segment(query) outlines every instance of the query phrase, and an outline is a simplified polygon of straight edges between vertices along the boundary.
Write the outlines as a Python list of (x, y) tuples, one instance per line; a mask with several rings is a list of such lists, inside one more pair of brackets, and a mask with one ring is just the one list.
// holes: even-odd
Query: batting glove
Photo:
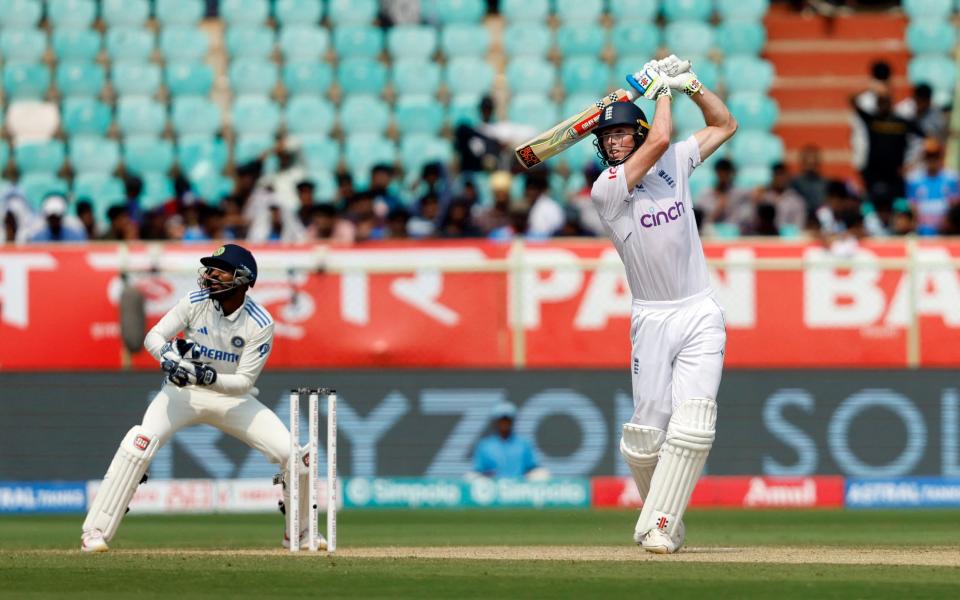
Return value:
[(650, 61), (643, 66), (640, 71), (626, 77), (627, 82), (644, 97), (651, 100), (657, 100), (660, 96), (665, 96), (672, 99), (672, 95), (670, 87), (665, 76), (658, 67), (656, 61)]
[(696, 75), (691, 69), (692, 65), (690, 61), (681, 59), (675, 55), (672, 54), (666, 58), (655, 62), (666, 77), (666, 80), (671, 89), (682, 92), (689, 96), (702, 92), (703, 87)]
[(688, 71), (691, 67), (691, 61), (681, 59), (672, 53), (671, 55), (658, 61), (655, 61), (659, 69), (668, 77), (672, 77)]

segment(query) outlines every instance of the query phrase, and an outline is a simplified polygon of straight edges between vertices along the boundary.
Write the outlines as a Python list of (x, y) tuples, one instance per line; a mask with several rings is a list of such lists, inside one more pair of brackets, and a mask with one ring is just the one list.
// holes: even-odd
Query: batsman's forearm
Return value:
[(733, 118), (723, 101), (715, 94), (704, 86), (702, 94), (694, 94), (691, 98), (698, 106), (701, 110), (707, 126), (726, 128), (732, 124)]
[(665, 139), (669, 141), (672, 135), (672, 101), (670, 97), (662, 96), (656, 100), (655, 109), (655, 113), (649, 136), (652, 137)]

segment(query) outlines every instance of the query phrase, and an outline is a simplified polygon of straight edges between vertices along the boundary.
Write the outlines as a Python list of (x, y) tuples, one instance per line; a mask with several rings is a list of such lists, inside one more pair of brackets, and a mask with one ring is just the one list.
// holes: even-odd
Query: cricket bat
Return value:
[(639, 96), (635, 90), (626, 90), (621, 88), (614, 91), (588, 106), (582, 111), (518, 146), (515, 150), (515, 154), (519, 162), (525, 169), (529, 169), (549, 158), (559, 153), (583, 139), (596, 127), (600, 114), (604, 107), (616, 101), (633, 101)]

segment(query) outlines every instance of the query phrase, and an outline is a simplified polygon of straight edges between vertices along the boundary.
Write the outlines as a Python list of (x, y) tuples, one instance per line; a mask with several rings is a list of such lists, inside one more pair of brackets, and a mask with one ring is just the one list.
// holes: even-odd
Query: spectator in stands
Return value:
[(134, 174), (127, 174), (123, 180), (125, 195), (124, 201), (131, 219), (138, 225), (143, 221), (143, 217), (140, 202), (143, 190), (143, 182), (141, 178)]
[(547, 238), (556, 234), (563, 226), (566, 219), (563, 209), (558, 202), (549, 195), (548, 173), (544, 167), (530, 172), (527, 174), (523, 197), (523, 205), (529, 209), (527, 234), (534, 238)]
[(891, 223), (890, 232), (892, 235), (901, 236), (912, 234), (916, 232), (916, 220), (914, 212), (909, 203), (906, 199), (897, 199), (893, 205), (893, 215)]
[(372, 167), (369, 188), (374, 200), (374, 210), (379, 219), (384, 219), (390, 212), (405, 205), (395, 190), (395, 168), (388, 164), (378, 164)]
[(752, 219), (753, 204), (750, 191), (742, 188), (735, 187), (736, 168), (732, 162), (725, 158), (718, 158), (714, 164), (714, 170), (716, 175), (715, 182), (712, 188), (704, 190), (696, 199), (695, 206), (703, 211), (705, 222), (705, 229), (708, 233), (718, 224), (726, 224), (734, 228), (738, 231)]
[(937, 139), (929, 138), (924, 146), (924, 167), (911, 172), (907, 185), (907, 198), (917, 218), (917, 233), (921, 235), (938, 235), (944, 227), (947, 214), (950, 207), (960, 201), (960, 188), (957, 172), (944, 168), (943, 147)]
[(368, 191), (355, 193), (346, 204), (343, 218), (335, 225), (334, 236), (335, 241), (350, 243), (379, 239), (383, 238), (383, 229), (381, 221), (377, 217), (374, 211), (374, 202), (373, 197)]
[(493, 128), (494, 106), (493, 99), (489, 96), (485, 96), (480, 100), (479, 109), (481, 122), (475, 126), (468, 125), (464, 123), (457, 125), (454, 131), (454, 148), (457, 154), (461, 172), (468, 174), (479, 171), (492, 171), (498, 168), (500, 163), (501, 143), (497, 138)]
[(272, 190), (276, 201), (284, 208), (291, 211), (297, 209), (298, 203), (296, 185), (305, 178), (307, 174), (300, 158), (301, 141), (294, 137), (286, 137), (278, 136), (273, 151), (277, 158), (278, 167), (275, 173), (263, 175), (257, 183), (258, 187), (264, 187)]
[(469, 476), (480, 476), (496, 478), (514, 478), (545, 479), (549, 477), (549, 473), (541, 467), (532, 442), (526, 438), (515, 433), (514, 426), (517, 410), (514, 404), (507, 402), (501, 402), (495, 406), (491, 412), (493, 433), (481, 439), (477, 445), (473, 457), (473, 472)]
[(818, 146), (810, 144), (800, 149), (799, 158), (801, 172), (791, 180), (791, 187), (803, 197), (808, 215), (812, 215), (825, 201), (827, 181), (821, 173), (821, 152)]
[(87, 239), (91, 240), (99, 238), (97, 223), (93, 210), (92, 202), (88, 199), (84, 198), (79, 200), (76, 205), (76, 211), (77, 217), (81, 224), (86, 234)]
[(351, 173), (344, 171), (336, 173), (336, 197), (332, 200), (344, 207), (348, 201), (355, 194), (355, 190)]
[(755, 206), (754, 217), (751, 223), (749, 230), (745, 232), (749, 235), (758, 236), (779, 236), (781, 232), (777, 224), (777, 208), (775, 204), (762, 198)]
[(304, 228), (294, 213), (280, 204), (279, 200), (275, 200), (269, 205), (267, 214), (251, 224), (247, 237), (248, 241), (258, 243), (270, 242), (291, 243), (299, 243), (305, 240)]
[(440, 162), (431, 162), (424, 165), (421, 169), (420, 177), (412, 186), (409, 191), (409, 197), (416, 198), (422, 198), (429, 193), (435, 194), (441, 208), (448, 205), (451, 199), (453, 193), (450, 179), (448, 175), (446, 166)]
[(828, 244), (846, 231), (846, 224), (852, 220), (850, 215), (854, 213), (860, 214), (860, 200), (847, 186), (842, 180), (829, 180), (827, 187), (826, 201), (816, 210), (816, 227), (813, 233), (826, 244)]
[(59, 194), (50, 194), (43, 201), (41, 209), (43, 220), (29, 235), (29, 242), (76, 242), (88, 240), (86, 234), (78, 219), (67, 215), (67, 201), (65, 197)]
[(397, 206), (387, 215), (385, 237), (389, 239), (405, 239), (409, 237), (407, 230), (408, 223), (410, 219), (410, 213), (404, 206)]
[(483, 235), (488, 236), (494, 231), (509, 224), (509, 214), (512, 202), (511, 192), (512, 184), (512, 176), (508, 171), (498, 170), (491, 174), (489, 182), (492, 198), (490, 205), (486, 206), (475, 206), (475, 216), (474, 220)]
[(0, 242), (11, 243), (15, 241), (18, 229), (18, 221), (13, 211), (8, 210), (3, 213), (3, 222), (2, 237), (0, 237)]
[(457, 198), (450, 205), (443, 218), (438, 232), (440, 237), (447, 238), (466, 238), (479, 237), (482, 233), (474, 224), (472, 218), (472, 204), (467, 198)]
[(491, 232), (488, 237), (493, 240), (502, 241), (509, 241), (518, 238), (526, 237), (529, 221), (529, 211), (526, 207), (520, 206), (515, 206), (510, 209), (509, 218), (510, 220), (508, 224)]
[(250, 214), (252, 210), (250, 201), (255, 191), (257, 182), (261, 178), (263, 164), (260, 160), (240, 164), (235, 170), (233, 191), (221, 201), (221, 207), (224, 209), (227, 225), (241, 237), (245, 237), (250, 223)]
[[(763, 189), (759, 195), (759, 205), (765, 204), (773, 207), (775, 228), (780, 234), (792, 234), (802, 231), (806, 223), (807, 217), (807, 211), (804, 199), (797, 191), (789, 186), (790, 178), (785, 163), (778, 163), (772, 166), (772, 177), (770, 185)], [(765, 226), (759, 210), (755, 213), (754, 224)], [(774, 235), (769, 228), (764, 232), (759, 231), (755, 228), (751, 233), (755, 235)], [(765, 212), (763, 218), (767, 216)]]
[(128, 210), (126, 206), (121, 204), (117, 204), (110, 207), (107, 212), (108, 223), (108, 228), (99, 239), (114, 241), (123, 241), (134, 240), (138, 238), (138, 230), (135, 223), (130, 219)]
[(606, 236), (599, 214), (593, 205), (591, 197), (592, 184), (599, 176), (602, 168), (596, 163), (591, 161), (584, 169), (584, 184), (576, 193), (569, 195), (568, 204), (577, 211), (577, 220), (585, 235)]
[(960, 236), (960, 203), (959, 203), (953, 205), (949, 208), (942, 231), (943, 235)]
[(438, 220), (440, 209), (438, 195), (434, 191), (429, 191), (418, 201), (416, 213), (409, 219), (407, 227), (409, 236), (418, 239), (434, 237)]
[[(870, 85), (864, 90), (855, 96), (855, 108), (872, 115), (877, 111), (877, 99), (878, 93), (890, 95), (893, 93), (891, 78), (892, 71), (889, 63), (884, 60), (877, 60), (870, 65)], [(855, 169), (859, 172), (865, 168), (869, 146), (867, 131), (863, 122), (858, 116), (852, 115), (849, 121), (851, 129), (851, 161)]]
[(895, 114), (909, 121), (915, 121), (922, 135), (913, 135), (908, 141), (906, 160), (908, 171), (913, 168), (923, 167), (924, 159), (924, 141), (931, 138), (942, 144), (946, 144), (949, 131), (949, 125), (946, 112), (932, 103), (932, 87), (925, 83), (920, 83), (914, 87), (912, 96), (897, 103), (894, 108)]
[(26, 241), (30, 228), (36, 218), (20, 188), (12, 186), (5, 192), (0, 200), (0, 213), (3, 217), (3, 228), (0, 232), (0, 242), (11, 243), (15, 242), (20, 243)]
[(312, 224), (314, 209), (316, 205), (315, 190), (315, 184), (311, 181), (306, 179), (299, 182), (296, 187), (299, 205), (296, 212), (296, 216), (302, 227), (306, 229)]

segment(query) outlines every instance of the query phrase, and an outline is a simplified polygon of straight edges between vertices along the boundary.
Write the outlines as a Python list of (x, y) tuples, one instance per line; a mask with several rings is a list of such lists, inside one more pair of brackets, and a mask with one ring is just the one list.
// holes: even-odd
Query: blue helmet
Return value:
[[(211, 256), (201, 258), (201, 264), (205, 267), (213, 268), (232, 273), (234, 277), (232, 284), (221, 292), (236, 288), (245, 285), (253, 287), (257, 278), (258, 271), (256, 262), (251, 252), (245, 248), (235, 244), (225, 244), (213, 252)], [(202, 272), (199, 283), (202, 288), (209, 288), (208, 276)]]
[[(594, 145), (603, 164), (607, 166), (614, 166), (622, 163), (639, 148), (645, 140), (650, 129), (650, 125), (642, 109), (632, 102), (624, 101), (616, 101), (601, 109), (597, 124), (593, 131), (596, 137)], [(611, 161), (607, 155), (602, 143), (602, 135), (607, 129), (619, 126), (629, 127), (635, 130), (633, 150), (621, 160)]]

